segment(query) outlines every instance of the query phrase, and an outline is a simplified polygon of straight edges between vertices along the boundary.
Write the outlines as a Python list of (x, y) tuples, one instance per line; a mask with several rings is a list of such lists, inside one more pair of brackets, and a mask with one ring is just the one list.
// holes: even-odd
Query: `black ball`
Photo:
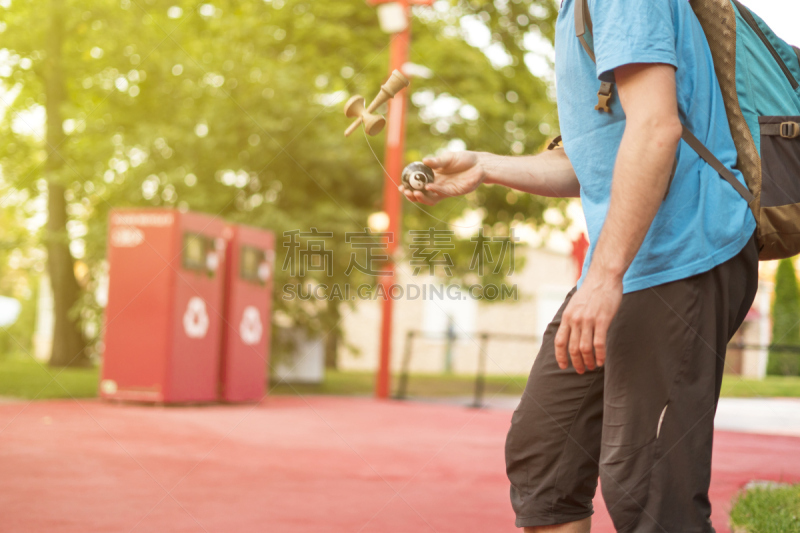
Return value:
[(403, 170), (401, 179), (404, 186), (407, 188), (414, 190), (423, 190), (426, 184), (434, 182), (434, 174), (432, 169), (421, 162), (415, 162), (410, 164)]

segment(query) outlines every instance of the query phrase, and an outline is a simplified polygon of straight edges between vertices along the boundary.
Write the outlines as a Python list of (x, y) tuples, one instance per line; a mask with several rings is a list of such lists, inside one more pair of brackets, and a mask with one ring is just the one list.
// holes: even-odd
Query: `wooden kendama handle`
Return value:
[(382, 85), (379, 93), (367, 108), (368, 112), (372, 113), (379, 107), (395, 96), (398, 92), (410, 84), (409, 80), (398, 70), (394, 70), (388, 80)]

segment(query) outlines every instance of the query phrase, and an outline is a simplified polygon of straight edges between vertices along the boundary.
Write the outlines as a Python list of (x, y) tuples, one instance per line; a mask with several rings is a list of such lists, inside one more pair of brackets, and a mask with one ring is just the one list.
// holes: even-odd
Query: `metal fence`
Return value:
[[(484, 408), (484, 398), (486, 375), (486, 369), (490, 340), (501, 341), (513, 341), (530, 342), (536, 345), (542, 340), (539, 336), (504, 333), (481, 332), (474, 334), (478, 344), (478, 362), (474, 380), (473, 399), (469, 406), (475, 408)], [(405, 339), (397, 390), (394, 398), (401, 400), (408, 398), (408, 387), (411, 376), (410, 370), (413, 353), (413, 347), (415, 339), (436, 339), (445, 341), (445, 358), (446, 362), (452, 351), (452, 346), (458, 337), (450, 330), (440, 335), (433, 335), (417, 330), (408, 330)], [(800, 357), (800, 346), (776, 344), (768, 345), (756, 345), (732, 342), (728, 345), (728, 349), (749, 350), (764, 350), (772, 352), (780, 352), (796, 354)]]
[[(477, 339), (478, 349), (478, 360), (474, 383), (473, 400), (469, 407), (478, 408), (483, 407), (486, 375), (486, 369), (490, 340), (505, 341), (530, 342), (536, 345), (542, 340), (539, 336), (505, 333), (480, 332), (473, 335)], [(397, 391), (394, 399), (406, 399), (408, 395), (408, 387), (410, 376), (410, 369), (413, 352), (413, 345), (416, 338), (445, 340), (445, 361), (452, 355), (452, 345), (458, 337), (452, 333), (452, 328), (441, 335), (433, 335), (417, 330), (408, 330), (406, 334)]]

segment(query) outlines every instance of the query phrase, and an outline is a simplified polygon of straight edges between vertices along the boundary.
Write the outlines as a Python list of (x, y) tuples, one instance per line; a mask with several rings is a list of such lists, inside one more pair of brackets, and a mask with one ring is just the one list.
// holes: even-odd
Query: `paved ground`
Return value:
[(793, 436), (800, 437), (800, 399), (777, 399), (721, 398), (715, 418), (715, 428), (741, 432)]
[[(508, 488), (504, 474), (503, 443), (510, 418), (509, 409), (472, 410), (454, 405), (386, 402), (349, 398), (274, 398), (258, 406), (170, 408), (107, 405), (93, 400), (0, 404), (0, 504), (3, 532), (118, 532), (348, 532), (516, 532), (507, 496)], [(716, 435), (712, 494), (716, 529), (724, 533), (729, 500), (750, 479), (800, 481), (800, 438), (721, 432)], [(599, 497), (595, 532), (613, 532)]]
[[(717, 430), (773, 435), (793, 436), (800, 437), (800, 398), (721, 398), (719, 404), (715, 419), (715, 426)], [(484, 402), (484, 406), (492, 409), (511, 410), (515, 409), (519, 402), (519, 398), (504, 396), (489, 396)], [(427, 398), (418, 400), (430, 403), (445, 403), (464, 406), (470, 405), (474, 402), (473, 397), (464, 396), (457, 398)]]

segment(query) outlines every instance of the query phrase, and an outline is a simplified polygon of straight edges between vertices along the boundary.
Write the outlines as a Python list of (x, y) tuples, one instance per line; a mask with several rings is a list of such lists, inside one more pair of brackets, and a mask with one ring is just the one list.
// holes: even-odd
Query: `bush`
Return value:
[[(791, 259), (782, 259), (779, 264), (775, 280), (775, 294), (772, 309), (773, 328), (772, 333), (772, 344), (784, 346), (800, 346), (800, 292), (793, 264)], [(767, 373), (771, 375), (800, 375), (800, 353), (775, 350), (770, 350), (769, 355)]]

